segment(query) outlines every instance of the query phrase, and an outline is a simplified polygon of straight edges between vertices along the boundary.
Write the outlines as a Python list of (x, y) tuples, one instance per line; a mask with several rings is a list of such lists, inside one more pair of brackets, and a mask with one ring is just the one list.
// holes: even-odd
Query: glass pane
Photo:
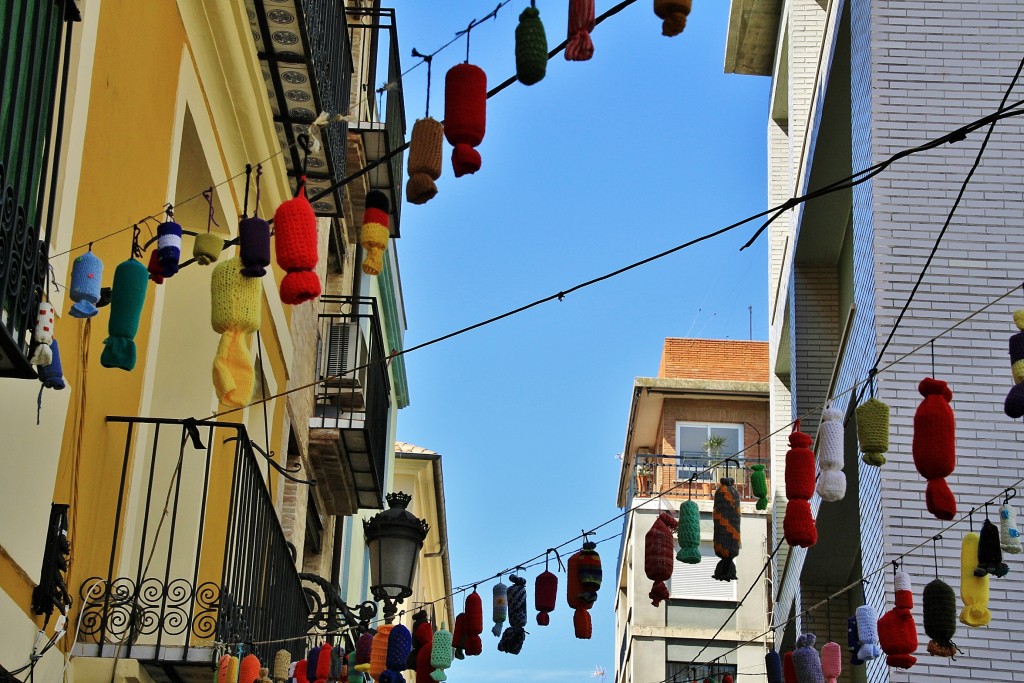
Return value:
[(704, 453), (704, 444), (708, 438), (708, 428), (705, 426), (699, 426), (681, 425), (679, 429), (677, 448), (677, 453), (681, 455), (688, 454), (700, 454)]
[(712, 454), (716, 453), (722, 457), (730, 457), (735, 455), (740, 449), (740, 429), (737, 427), (711, 427), (709, 431), (708, 442), (722, 438), (722, 444), (715, 449), (712, 449)]

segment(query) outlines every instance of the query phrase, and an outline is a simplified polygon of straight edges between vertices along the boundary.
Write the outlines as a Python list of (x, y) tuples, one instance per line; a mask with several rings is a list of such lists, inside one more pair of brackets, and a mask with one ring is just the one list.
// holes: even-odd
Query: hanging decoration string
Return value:
[[(215, 218), (215, 210), (212, 196), (214, 188), (211, 186), (208, 190), (204, 191), (203, 195), (208, 204), (208, 214), (207, 233), (211, 232), (211, 224), (220, 227)], [(248, 197), (248, 183), (247, 181), (246, 190), (246, 209), (247, 211)]]
[(242, 217), (244, 219), (248, 217), (249, 196), (252, 172), (252, 164), (246, 164), (245, 175), (245, 182), (244, 201)]
[(256, 194), (253, 215), (255, 217), (259, 217), (260, 202), (261, 194), (262, 163), (257, 164), (256, 171), (255, 184)]
[(429, 113), (431, 94), (432, 68), (432, 63), (433, 55), (427, 55), (420, 53), (416, 48), (412, 48), (412, 56), (420, 58), (427, 64), (426, 93), (426, 103), (425, 118), (429, 118)]
[(130, 257), (133, 258), (139, 259), (143, 257), (143, 252), (139, 243), (139, 239), (141, 235), (141, 231), (137, 223), (131, 227), (133, 232)]

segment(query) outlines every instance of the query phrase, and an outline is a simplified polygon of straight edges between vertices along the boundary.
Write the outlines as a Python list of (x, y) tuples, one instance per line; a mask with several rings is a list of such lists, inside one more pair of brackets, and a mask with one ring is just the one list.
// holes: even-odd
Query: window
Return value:
[(710, 464), (729, 457), (736, 457), (741, 469), (743, 464), (743, 454), (736, 455), (742, 448), (744, 437), (742, 424), (726, 424), (678, 422), (676, 436), (677, 480), (686, 480), (696, 474), (696, 481), (715, 481), (717, 473), (714, 469), (706, 471)]
[(666, 661), (666, 680), (684, 683), (691, 681), (702, 681), (706, 678), (712, 678), (712, 680), (721, 680), (721, 677), (727, 674), (735, 679), (737, 674), (737, 665), (725, 664), (719, 664), (709, 665), (701, 663)]
[[(720, 559), (714, 554), (712, 541), (702, 541), (700, 546), (701, 562), (697, 564), (674, 563), (673, 573), (670, 582), (670, 598), (676, 599), (716, 601), (737, 601), (737, 581), (718, 581), (713, 578), (714, 567)], [(674, 548), (678, 553), (678, 544)]]

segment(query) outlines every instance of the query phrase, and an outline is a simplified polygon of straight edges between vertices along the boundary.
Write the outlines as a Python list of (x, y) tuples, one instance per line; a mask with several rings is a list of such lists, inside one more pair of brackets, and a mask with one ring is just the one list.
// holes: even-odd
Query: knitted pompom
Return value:
[(720, 581), (732, 581), (737, 579), (737, 571), (734, 561), (741, 549), (740, 523), (741, 521), (739, 495), (732, 478), (723, 477), (714, 497), (713, 514), (713, 530), (714, 552), (720, 559), (713, 573), (713, 578)]
[(482, 599), (476, 589), (467, 597), (465, 606), (466, 624), (466, 635), (463, 643), (465, 654), (469, 656), (476, 656), (482, 653), (482, 641), (480, 637), (484, 629)]
[(96, 305), (100, 298), (102, 285), (103, 263), (91, 250), (74, 259), (69, 288), (69, 297), (76, 303), (70, 307), (69, 313), (73, 318), (89, 318), (95, 316), (98, 312)]
[(452, 634), (446, 629), (446, 625), (442, 623), (441, 629), (434, 633), (432, 644), (430, 663), (436, 669), (430, 675), (431, 679), (435, 681), (443, 681), (447, 680), (444, 670), (450, 667), (453, 659), (452, 638)]
[(282, 303), (297, 305), (318, 297), (321, 291), (319, 278), (314, 270), (318, 261), (318, 238), (315, 212), (306, 197), (304, 185), (301, 185), (297, 196), (282, 203), (275, 212), (275, 251), (278, 265), (288, 272), (279, 285)]
[(877, 658), (882, 654), (878, 639), (877, 625), (878, 619), (876, 610), (871, 605), (862, 605), (856, 609), (856, 619), (858, 636), (860, 644), (857, 656), (863, 663)]
[(528, 86), (537, 83), (545, 76), (548, 57), (546, 34), (537, 9), (531, 6), (526, 8), (520, 15), (515, 35), (516, 77), (522, 83)]
[(257, 278), (243, 277), (240, 257), (234, 257), (220, 263), (214, 268), (211, 279), (211, 321), (214, 331), (222, 334), (213, 363), (213, 381), (218, 398), (225, 405), (232, 407), (242, 407), (248, 403), (255, 387), (255, 372), (251, 349), (251, 335), (261, 326), (262, 282)]
[(797, 677), (797, 673), (794, 660), (794, 654), (791, 650), (783, 655), (783, 671), (785, 683), (800, 683)]
[(977, 577), (987, 574), (1000, 578), (1004, 577), (1009, 571), (1008, 567), (1002, 560), (1002, 550), (1000, 544), (999, 531), (989, 520), (985, 518), (980, 534), (978, 548), (978, 565), (974, 572)]
[(564, 54), (566, 61), (587, 61), (594, 55), (594, 46), (589, 33), (594, 29), (596, 20), (594, 0), (569, 0), (568, 37)]
[(842, 647), (837, 643), (833, 642), (829, 642), (822, 646), (820, 653), (821, 672), (825, 679), (826, 683), (835, 683), (842, 672)]
[(247, 654), (241, 661), (239, 665), (238, 683), (255, 683), (259, 677), (261, 665), (257, 656), (253, 654)]
[(545, 626), (550, 623), (549, 613), (555, 609), (557, 602), (558, 576), (548, 570), (538, 575), (535, 581), (535, 608), (538, 613), (536, 619), (538, 625)]
[[(182, 238), (182, 226), (172, 221), (166, 221), (157, 227), (157, 248), (156, 252), (163, 277), (170, 277), (178, 273), (181, 250)], [(258, 675), (258, 668), (256, 674)]]
[(675, 539), (673, 533), (677, 526), (677, 522), (673, 516), (665, 512), (661, 512), (650, 529), (645, 536), (645, 560), (644, 567), (647, 578), (655, 582), (649, 594), (654, 606), (659, 606), (661, 601), (669, 599), (669, 590), (665, 583), (671, 578), (673, 572), (674, 552)]
[(1015, 509), (1006, 501), (1001, 506), (999, 510), (1000, 524), (1000, 544), (1003, 551), (1012, 554), (1020, 554), (1022, 549), (1020, 538), (1020, 532), (1016, 522)]
[(444, 132), (449, 143), (453, 146), (452, 161), (456, 177), (474, 173), (481, 168), (481, 157), (475, 148), (482, 142), (486, 128), (486, 110), (487, 88), (486, 74), (480, 67), (467, 63), (462, 63), (451, 68), (446, 75), (445, 109)]
[(411, 135), (408, 162), (408, 171), (409, 179), (406, 186), (406, 195), (409, 202), (418, 205), (424, 204), (435, 196), (438, 190), (435, 181), (441, 176), (444, 127), (442, 123), (429, 117), (415, 121)]
[(862, 461), (869, 465), (880, 466), (886, 464), (886, 459), (883, 454), (889, 449), (889, 420), (890, 410), (889, 406), (876, 398), (872, 397), (860, 405), (855, 411), (859, 444), (862, 455)]
[(369, 671), (372, 652), (373, 637), (373, 633), (362, 633), (356, 643), (356, 671), (362, 673)]
[(360, 243), (365, 252), (362, 267), (363, 272), (369, 275), (379, 275), (383, 268), (383, 254), (387, 247), (390, 238), (389, 225), (389, 201), (386, 195), (378, 190), (371, 190), (365, 197), (365, 208), (360, 233)]
[(842, 470), (844, 463), (844, 430), (842, 422), (842, 412), (830, 408), (823, 411), (819, 431), (819, 441), (821, 445), (819, 453), (820, 476), (817, 483), (816, 489), (822, 500), (829, 502), (835, 502), (843, 499), (846, 491), (846, 477)]
[(767, 679), (767, 683), (783, 683), (782, 659), (778, 652), (773, 649), (768, 652), (765, 656), (765, 663)]
[(113, 280), (108, 331), (109, 335), (104, 341), (105, 347), (101, 355), (101, 366), (109, 368), (119, 368), (130, 372), (136, 365), (136, 349), (134, 338), (137, 333), (148, 286), (148, 271), (138, 260), (128, 259), (117, 266)]
[(242, 219), (239, 224), (238, 238), (239, 246), (239, 256), (243, 265), (241, 273), (247, 277), (262, 277), (266, 273), (266, 268), (270, 263), (270, 226), (266, 220), (255, 216)]
[(691, 0), (654, 0), (654, 13), (663, 20), (662, 35), (669, 37), (678, 35), (685, 29), (687, 17), (691, 10)]
[(202, 266), (209, 265), (217, 261), (224, 247), (224, 241), (222, 237), (214, 233), (208, 232), (196, 235), (193, 245), (193, 256), (197, 263)]
[(856, 616), (851, 615), (847, 620), (848, 632), (848, 649), (850, 653), (850, 664), (856, 666), (865, 663), (858, 657), (858, 652), (860, 645), (858, 633), (857, 620)]
[(987, 625), (991, 619), (991, 614), (987, 606), (989, 598), (989, 578), (987, 573), (981, 576), (974, 574), (978, 564), (979, 535), (971, 531), (963, 536), (961, 551), (961, 576), (960, 595), (964, 606), (959, 617), (961, 623), (971, 627), (978, 627)]
[(927, 509), (938, 519), (948, 521), (953, 519), (957, 513), (955, 499), (944, 478), (952, 474), (956, 462), (955, 449), (955, 420), (950, 404), (952, 393), (944, 381), (926, 378), (919, 383), (919, 392), (924, 397), (915, 414), (912, 449), (915, 466), (920, 474), (927, 479), (926, 500)]
[(750, 478), (751, 492), (757, 498), (756, 507), (757, 510), (763, 510), (767, 509), (768, 503), (768, 491), (765, 465), (761, 464), (753, 464), (751, 468)]
[(492, 628), (492, 634), (497, 637), (501, 635), (502, 627), (507, 618), (507, 594), (508, 586), (500, 581), (492, 588), (492, 620), (494, 624)]
[(895, 606), (878, 620), (877, 627), (880, 645), (887, 656), (886, 661), (889, 666), (906, 669), (911, 668), (917, 661), (913, 654), (918, 646), (917, 628), (911, 612), (913, 602), (909, 576), (904, 572), (897, 572), (895, 583)]
[(281, 683), (288, 679), (288, 671), (291, 661), (291, 654), (286, 650), (280, 648), (275, 655), (273, 671), (273, 678), (276, 683)]
[(797, 638), (796, 647), (793, 653), (793, 662), (799, 683), (823, 683), (824, 678), (822, 673), (820, 656), (814, 648), (816, 638), (814, 634), (806, 633)]
[(386, 669), (388, 645), (388, 638), (393, 627), (393, 625), (384, 624), (377, 627), (377, 632), (373, 637), (370, 659), (369, 675), (375, 681), (379, 681), (381, 675)]
[(698, 504), (692, 500), (686, 500), (680, 506), (679, 518), (677, 532), (679, 548), (675, 558), (679, 561), (688, 564), (695, 564), (701, 562), (700, 545), (700, 514)]
[(935, 579), (926, 585), (923, 592), (922, 603), (924, 630), (931, 640), (928, 644), (927, 649), (930, 654), (938, 656), (953, 657), (957, 654), (956, 645), (951, 641), (955, 633), (957, 619), (955, 593), (951, 587), (939, 579)]

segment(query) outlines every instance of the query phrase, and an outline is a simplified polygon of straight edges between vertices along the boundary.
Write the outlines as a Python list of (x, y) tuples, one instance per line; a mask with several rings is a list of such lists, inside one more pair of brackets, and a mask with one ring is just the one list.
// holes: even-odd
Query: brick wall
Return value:
[(679, 379), (725, 380), (755, 382), (768, 382), (768, 343), (758, 341), (743, 341), (671, 338), (666, 337), (658, 377)]

